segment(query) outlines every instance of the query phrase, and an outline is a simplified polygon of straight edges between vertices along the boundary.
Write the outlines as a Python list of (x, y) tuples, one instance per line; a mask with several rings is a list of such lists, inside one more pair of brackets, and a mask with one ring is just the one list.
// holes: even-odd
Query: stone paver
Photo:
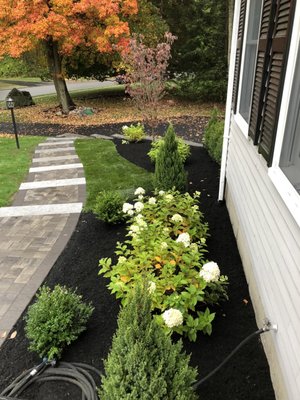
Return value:
[(9, 335), (9, 333), (40, 286), (68, 241), (77, 223), (85, 197), (85, 183), (83, 167), (75, 151), (74, 144), (74, 136), (65, 136), (61, 138), (51, 138), (37, 147), (28, 176), (16, 195), (12, 207), (0, 207), (0, 346)]

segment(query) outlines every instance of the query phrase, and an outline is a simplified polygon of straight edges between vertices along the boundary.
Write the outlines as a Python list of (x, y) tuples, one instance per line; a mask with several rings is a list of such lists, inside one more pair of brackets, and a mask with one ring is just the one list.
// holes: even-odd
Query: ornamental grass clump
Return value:
[[(177, 191), (156, 191), (152, 197), (145, 196), (141, 188), (135, 192), (138, 196), (133, 204), (127, 202), (123, 210), (128, 219), (127, 238), (124, 243), (118, 243), (115, 253), (118, 257), (114, 266), (110, 258), (104, 258), (100, 260), (100, 273), (111, 280), (108, 286), (112, 293), (122, 300), (122, 305), (126, 304), (130, 291), (145, 278), (148, 282), (151, 295), (151, 309), (156, 322), (168, 333), (176, 332), (187, 337), (192, 341), (196, 340), (198, 330), (210, 335), (215, 314), (209, 310), (209, 306), (216, 304), (227, 298), (226, 289), (227, 277), (220, 274), (220, 270), (216, 270), (214, 263), (209, 263), (205, 256), (206, 252), (206, 239), (208, 235), (208, 226), (203, 220), (203, 216), (199, 209), (198, 202), (200, 193), (196, 192), (192, 197), (189, 193), (182, 194)], [(166, 315), (169, 309), (172, 316), (177, 315), (176, 323), (172, 324), (167, 323)]]
[(174, 129), (172, 125), (170, 124), (165, 135), (163, 145), (160, 146), (156, 159), (155, 167), (154, 182), (154, 187), (160, 190), (172, 190), (173, 188), (182, 192), (186, 190), (187, 184), (187, 175), (184, 169), (183, 163), (180, 157), (178, 150), (178, 146)]
[(86, 325), (94, 309), (91, 303), (87, 304), (82, 301), (82, 296), (64, 286), (56, 285), (53, 290), (46, 286), (41, 287), (37, 295), (36, 302), (30, 306), (25, 317), (25, 333), (30, 342), (29, 349), (38, 353), (40, 357), (46, 357), (51, 360), (60, 358), (63, 350), (69, 344), (77, 339), (80, 333), (86, 329)]
[(113, 338), (111, 350), (104, 364), (105, 373), (102, 377), (102, 383), (98, 396), (103, 400), (120, 400), (131, 399), (148, 400), (152, 399), (159, 400), (196, 400), (198, 397), (193, 389), (197, 374), (197, 370), (189, 365), (190, 357), (183, 352), (181, 340), (173, 344), (170, 337), (166, 336), (163, 330), (151, 317), (151, 301), (149, 297), (147, 287), (138, 285), (130, 294), (127, 304), (120, 312), (118, 319), (118, 328)]

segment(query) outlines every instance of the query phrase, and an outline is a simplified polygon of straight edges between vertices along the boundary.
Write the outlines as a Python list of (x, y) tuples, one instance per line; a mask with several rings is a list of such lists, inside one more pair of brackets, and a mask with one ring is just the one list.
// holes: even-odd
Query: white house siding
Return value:
[(267, 174), (267, 166), (265, 161), (258, 153), (253, 143), (244, 136), (232, 117), (226, 179), (226, 200), (238, 244), (256, 313), (258, 326), (262, 326), (262, 320), (265, 316), (278, 325), (278, 333), (270, 332), (263, 335), (266, 352), (270, 365), (272, 377), (277, 399), (284, 400), (300, 400), (300, 229), (286, 207)]

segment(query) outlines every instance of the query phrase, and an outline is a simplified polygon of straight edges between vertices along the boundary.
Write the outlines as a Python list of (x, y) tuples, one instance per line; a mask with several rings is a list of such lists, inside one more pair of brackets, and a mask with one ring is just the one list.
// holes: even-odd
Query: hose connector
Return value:
[(264, 322), (262, 329), (265, 332), (270, 331), (272, 330), (276, 332), (278, 331), (278, 325), (276, 324), (272, 324), (270, 320), (267, 317), (266, 319), (265, 317)]

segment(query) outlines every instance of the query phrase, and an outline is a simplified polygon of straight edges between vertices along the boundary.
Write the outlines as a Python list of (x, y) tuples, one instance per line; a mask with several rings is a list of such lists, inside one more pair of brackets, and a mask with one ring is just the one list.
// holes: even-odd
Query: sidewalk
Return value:
[(83, 167), (75, 151), (74, 144), (75, 137), (68, 135), (63, 138), (49, 138), (38, 146), (35, 152), (26, 182), (22, 183), (11, 207), (0, 207), (0, 346), (8, 336), (10, 331), (40, 286), (68, 241), (77, 223), (85, 197), (85, 181)]

